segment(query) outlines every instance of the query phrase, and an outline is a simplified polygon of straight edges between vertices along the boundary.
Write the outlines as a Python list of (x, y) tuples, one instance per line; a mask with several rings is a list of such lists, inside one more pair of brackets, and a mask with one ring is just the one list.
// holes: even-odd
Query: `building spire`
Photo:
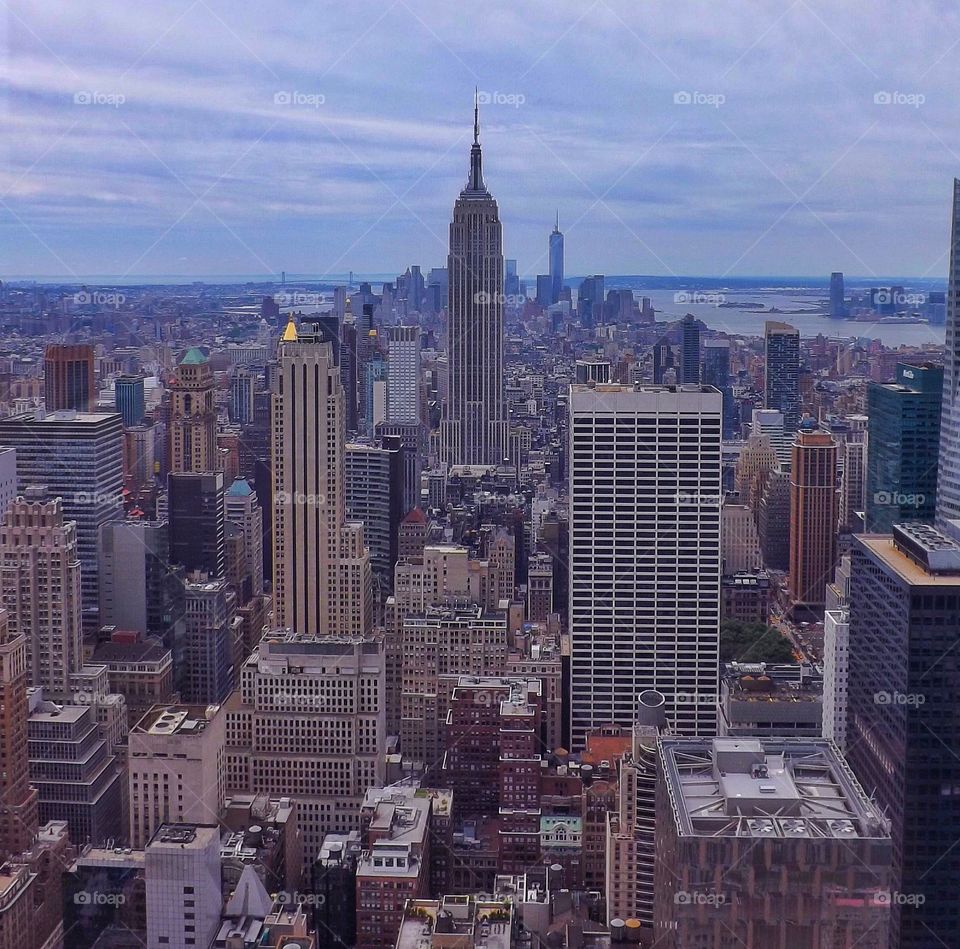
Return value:
[(479, 141), (479, 92), (475, 88), (474, 121), (474, 139), (471, 151), (471, 164), (468, 191), (485, 191), (482, 175), (482, 162), (481, 149)]
[(556, 210), (556, 215), (555, 232), (559, 233), (559, 209)]

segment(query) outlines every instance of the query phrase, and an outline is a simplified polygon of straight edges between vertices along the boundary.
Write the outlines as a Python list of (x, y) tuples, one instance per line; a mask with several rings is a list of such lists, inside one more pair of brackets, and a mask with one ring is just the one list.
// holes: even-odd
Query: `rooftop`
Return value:
[(685, 739), (666, 738), (659, 741), (661, 765), (678, 836), (711, 837), (736, 836), (783, 838), (889, 839), (889, 829), (876, 806), (868, 798), (834, 744), (820, 739), (766, 739), (744, 738)]
[[(903, 582), (912, 586), (945, 587), (955, 588), (960, 585), (960, 574), (945, 572), (932, 572), (920, 564), (901, 547), (897, 546), (891, 535), (857, 535), (853, 538), (855, 546), (860, 547), (886, 567)], [(934, 561), (940, 559), (934, 556)], [(947, 554), (952, 557), (948, 549)]]
[(132, 733), (155, 735), (200, 735), (221, 707), (217, 705), (209, 706), (184, 706), (155, 706), (149, 710), (131, 730)]

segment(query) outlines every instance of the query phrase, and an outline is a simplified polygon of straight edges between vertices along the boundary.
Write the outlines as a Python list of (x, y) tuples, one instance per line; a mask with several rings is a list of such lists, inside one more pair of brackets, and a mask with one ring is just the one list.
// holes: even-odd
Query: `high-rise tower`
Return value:
[(28, 708), (27, 699), (28, 676), (26, 639), (23, 633), (9, 629), (7, 610), (0, 608), (0, 759), (3, 763), (0, 773), (0, 861), (29, 847), (37, 832), (37, 790), (30, 786), (27, 735)]
[(554, 231), (550, 234), (549, 243), (549, 267), (551, 287), (551, 304), (559, 301), (563, 286), (564, 272), (564, 235), (559, 229), (559, 212), (558, 210)]
[(960, 301), (960, 179), (954, 179), (949, 279), (948, 286), (943, 389), (936, 505), (936, 528), (955, 538), (960, 537), (960, 324), (958, 305)]
[(446, 417), (442, 427), (444, 460), (452, 464), (499, 464), (507, 451), (507, 429), (503, 377), (503, 277), (502, 232), (497, 203), (483, 183), (478, 110), (475, 104), (474, 140), (471, 150), (469, 180), (455, 203), (450, 230), (448, 265), (448, 351), (449, 393)]
[(570, 524), (569, 558), (571, 661), (571, 748), (582, 748), (590, 731), (612, 722), (628, 727), (633, 722), (637, 694), (651, 688), (666, 696), (665, 714), (678, 735), (715, 735), (720, 613), (721, 394), (712, 388), (697, 386), (632, 387), (612, 385), (570, 386)]
[(783, 413), (785, 430), (791, 432), (798, 428), (800, 419), (799, 369), (800, 365), (799, 332), (795, 327), (784, 323), (769, 321), (765, 323), (765, 389), (764, 408), (774, 409)]
[(319, 332), (299, 331), (291, 319), (279, 345), (279, 389), (273, 401), (274, 523), (274, 592), (277, 625), (307, 635), (359, 635), (368, 631), (371, 617), (371, 584), (369, 554), (365, 548), (362, 524), (346, 522), (344, 395), (330, 345)]
[(214, 376), (208, 359), (198, 348), (190, 348), (178, 366), (170, 390), (172, 402), (170, 428), (170, 472), (208, 472), (217, 470), (216, 449), (216, 411), (214, 403)]

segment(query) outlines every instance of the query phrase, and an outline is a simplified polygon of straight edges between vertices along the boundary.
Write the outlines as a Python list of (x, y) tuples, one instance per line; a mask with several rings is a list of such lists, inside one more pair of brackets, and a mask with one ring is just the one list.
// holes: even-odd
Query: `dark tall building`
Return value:
[(789, 570), (790, 554), (790, 518), (791, 496), (790, 474), (782, 471), (772, 471), (767, 476), (762, 490), (757, 512), (757, 525), (761, 548), (765, 566), (769, 569), (784, 571)]
[(80, 412), (92, 412), (96, 401), (96, 391), (93, 347), (87, 344), (75, 345), (54, 344), (46, 347), (44, 358), (44, 405), (46, 411), (73, 410)]
[(723, 395), (723, 439), (734, 439), (738, 425), (737, 412), (730, 381), (730, 342), (726, 339), (712, 339), (703, 342), (702, 384), (716, 387)]
[(145, 417), (145, 381), (142, 375), (125, 375), (117, 378), (115, 384), (115, 398), (116, 410), (122, 416), (124, 428), (128, 428), (142, 425)]
[(555, 227), (549, 237), (549, 265), (551, 290), (550, 295), (550, 303), (557, 303), (560, 299), (564, 278), (564, 237), (559, 228), (559, 211), (557, 217)]
[(700, 324), (692, 314), (687, 314), (684, 318), (681, 325), (681, 355), (680, 370), (678, 382), (682, 384), (696, 384), (700, 382)]
[(345, 316), (340, 329), (341, 338), (340, 351), (340, 379), (344, 392), (344, 406), (345, 428), (347, 432), (357, 432), (359, 428), (358, 377), (358, 327), (350, 307), (349, 299), (347, 299)]
[(593, 275), (587, 277), (581, 282), (578, 292), (578, 313), (581, 323), (586, 326), (593, 326), (595, 322), (595, 313), (601, 313), (605, 296), (605, 275)]
[(887, 384), (872, 383), (868, 390), (869, 437), (867, 447), (866, 528), (867, 533), (889, 533), (895, 523), (910, 521), (932, 522), (935, 515), (943, 385), (943, 368), (935, 365), (897, 364), (896, 382)]
[(666, 370), (674, 368), (674, 357), (672, 347), (667, 337), (663, 337), (654, 344), (653, 353), (653, 382), (658, 385), (663, 384)]
[(789, 594), (794, 607), (822, 612), (825, 604), (826, 585), (833, 579), (836, 558), (839, 505), (837, 486), (837, 445), (830, 433), (800, 430), (792, 447), (791, 483)]
[(894, 873), (889, 890), (906, 900), (892, 900), (891, 946), (906, 949), (960, 945), (960, 846), (960, 757), (954, 752), (960, 745), (960, 716), (956, 699), (960, 692), (960, 669), (955, 650), (960, 637), (960, 546), (925, 524), (895, 525), (892, 535), (854, 536), (851, 556), (847, 717), (848, 759), (859, 780), (891, 821)]
[(182, 565), (188, 572), (201, 571), (212, 577), (223, 577), (225, 572), (224, 486), (222, 473), (171, 473), (168, 478), (168, 516), (171, 563)]
[(845, 304), (844, 277), (843, 272), (832, 272), (830, 282), (830, 315), (834, 318), (843, 318), (847, 315)]
[(785, 431), (795, 431), (799, 425), (801, 404), (799, 382), (800, 369), (799, 330), (787, 324), (769, 321), (765, 325), (765, 390), (764, 407), (783, 412)]

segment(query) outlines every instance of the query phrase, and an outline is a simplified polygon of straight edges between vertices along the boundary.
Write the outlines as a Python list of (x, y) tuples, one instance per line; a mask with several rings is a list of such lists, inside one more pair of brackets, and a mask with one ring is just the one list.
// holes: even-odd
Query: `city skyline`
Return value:
[[(601, 0), (592, 7), (552, 5), (540, 36), (527, 36), (519, 13), (499, 3), (472, 29), (432, 3), (371, 8), (369, 17), (330, 11), (321, 29), (297, 11), (231, 13), (206, 4), (159, 4), (148, 17), (111, 16), (111, 30), (95, 29), (80, 2), (66, 15), (45, 2), (15, 12), (5, 34), (8, 116), (19, 146), (9, 150), (0, 243), (12, 274), (225, 274), (401, 269), (400, 253), (424, 261), (440, 259), (447, 198), (459, 185), (458, 149), (469, 139), (460, 117), (474, 88), (479, 86), (489, 149), (499, 157), (493, 186), (505, 209), (505, 251), (526, 274), (546, 270), (542, 235), (558, 206), (565, 224), (569, 272), (774, 274), (789, 268), (802, 273), (943, 273), (948, 219), (942, 208), (960, 146), (945, 96), (956, 67), (947, 52), (957, 14), (928, 6), (866, 18), (851, 9), (823, 11), (805, 2), (767, 13), (725, 10), (721, 31), (711, 16), (642, 16)], [(350, 79), (356, 58), (403, 34), (412, 67), (404, 78), (371, 55), (360, 88)], [(915, 238), (906, 249), (900, 237), (906, 227)], [(605, 245), (606, 260), (590, 259)]]

